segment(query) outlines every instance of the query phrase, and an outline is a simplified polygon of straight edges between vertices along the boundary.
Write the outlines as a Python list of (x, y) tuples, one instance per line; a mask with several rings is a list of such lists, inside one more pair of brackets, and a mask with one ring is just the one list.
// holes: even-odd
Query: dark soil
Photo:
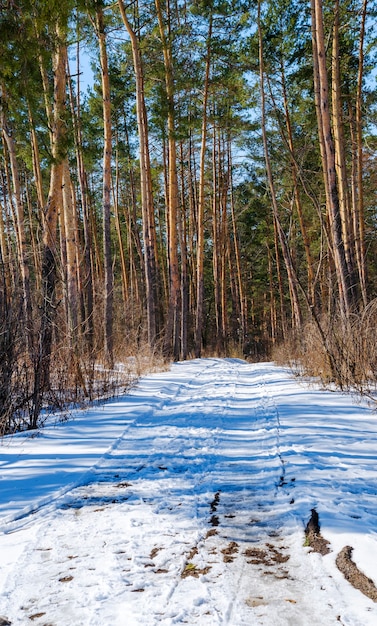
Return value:
[(331, 552), (329, 545), (329, 541), (323, 538), (320, 532), (319, 517), (317, 512), (314, 508), (311, 511), (311, 516), (306, 526), (305, 532), (306, 538), (305, 546), (310, 546), (311, 551), (319, 553), (322, 555), (325, 555)]
[(231, 541), (227, 547), (221, 550), (223, 557), (224, 562), (233, 562), (234, 558), (234, 556), (239, 550), (238, 544), (236, 542), (232, 541)]
[(341, 551), (336, 558), (336, 565), (340, 571), (353, 587), (361, 591), (366, 596), (375, 602), (377, 602), (377, 589), (374, 582), (359, 570), (357, 566), (351, 558), (352, 554), (353, 548), (349, 546), (345, 546)]

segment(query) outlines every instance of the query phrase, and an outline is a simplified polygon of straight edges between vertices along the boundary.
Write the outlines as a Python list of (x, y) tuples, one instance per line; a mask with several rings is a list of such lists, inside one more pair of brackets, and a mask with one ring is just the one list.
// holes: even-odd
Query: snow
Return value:
[[(146, 626), (184, 624), (246, 626), (333, 626), (376, 626), (377, 605), (349, 584), (334, 564), (338, 552), (346, 545), (354, 547), (352, 557), (360, 569), (377, 584), (376, 464), (377, 442), (377, 416), (365, 402), (356, 402), (352, 395), (320, 390), (319, 385), (294, 379), (288, 370), (270, 363), (249, 364), (236, 359), (201, 359), (173, 364), (169, 371), (144, 377), (128, 395), (74, 414), (69, 421), (48, 424), (36, 433), (24, 433), (4, 438), (0, 446), (0, 614), (14, 625)], [(304, 546), (304, 531), (313, 507), (318, 511), (322, 536), (330, 542), (331, 552), (323, 557)]]

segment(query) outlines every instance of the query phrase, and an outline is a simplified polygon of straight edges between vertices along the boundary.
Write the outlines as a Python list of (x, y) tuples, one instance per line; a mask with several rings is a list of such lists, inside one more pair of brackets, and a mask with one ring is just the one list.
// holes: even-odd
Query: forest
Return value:
[(0, 163), (0, 434), (38, 426), (44, 408), (95, 399), (123, 384), (118, 364), (140, 353), (151, 359), (179, 360), (210, 355), (283, 361), (341, 387), (369, 391), (377, 379), (376, 171), (376, 3), (372, 0), (154, 0), (117, 0), (0, 0), (0, 121), (2, 141)]

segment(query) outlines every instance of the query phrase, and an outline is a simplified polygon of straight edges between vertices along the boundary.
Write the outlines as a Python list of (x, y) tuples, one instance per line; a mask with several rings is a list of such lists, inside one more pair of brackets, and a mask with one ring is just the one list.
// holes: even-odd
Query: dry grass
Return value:
[(323, 338), (314, 323), (308, 321), (304, 326), (300, 335), (291, 336), (281, 345), (275, 348), (273, 352), (273, 359), (278, 363), (288, 364), (296, 373), (320, 378), (324, 384), (334, 383), (342, 389), (354, 390), (362, 394), (372, 394), (376, 392), (377, 386), (377, 337), (376, 333), (377, 321), (377, 300), (373, 300), (361, 314), (354, 315), (348, 320), (344, 320), (338, 314), (330, 319), (322, 318), (320, 323), (323, 330)]

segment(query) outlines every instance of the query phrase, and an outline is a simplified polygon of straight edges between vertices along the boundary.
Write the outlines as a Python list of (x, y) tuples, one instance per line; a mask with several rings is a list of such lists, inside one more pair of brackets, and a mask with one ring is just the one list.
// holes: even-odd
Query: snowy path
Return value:
[[(286, 370), (267, 364), (248, 364), (235, 359), (203, 359), (173, 365), (171, 371), (145, 377), (129, 395), (76, 415), (73, 421), (45, 428), (36, 438), (20, 435), (3, 440), (0, 450), (0, 613), (14, 625), (34, 624), (48, 626), (147, 626), (181, 624), (212, 626), (331, 626), (372, 626), (377, 624), (377, 605), (350, 586), (335, 566), (335, 556), (345, 544), (354, 547), (353, 560), (377, 583), (376, 494), (377, 416), (365, 406), (353, 404), (350, 397), (297, 383)], [(323, 557), (304, 548), (304, 528), (314, 506), (319, 512), (323, 535), (331, 542), (332, 553)]]

